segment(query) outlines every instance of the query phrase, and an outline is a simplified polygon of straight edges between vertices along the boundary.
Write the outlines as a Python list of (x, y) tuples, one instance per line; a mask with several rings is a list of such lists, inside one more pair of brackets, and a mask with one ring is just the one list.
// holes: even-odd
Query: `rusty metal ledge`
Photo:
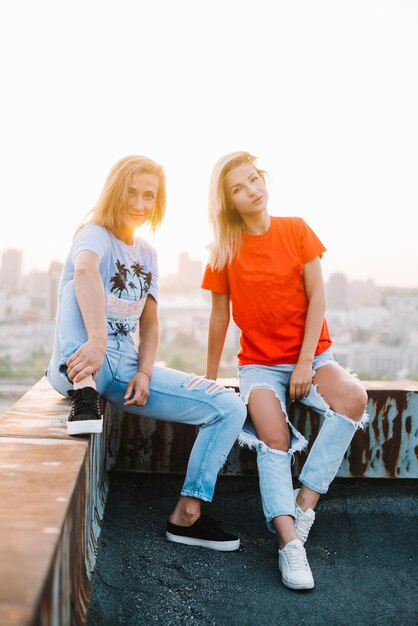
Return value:
[[(357, 431), (338, 472), (337, 477), (394, 478), (418, 478), (418, 383), (399, 381), (364, 381), (369, 396), (368, 411), (371, 420), (364, 431)], [(119, 431), (113, 430), (119, 441), (113, 447), (120, 447), (115, 469), (126, 471), (165, 473), (184, 473), (197, 430), (193, 427), (136, 417), (125, 413), (119, 424)], [(298, 475), (319, 430), (322, 420), (315, 412), (295, 404), (292, 418), (297, 428), (310, 441), (307, 452), (296, 454), (293, 469), (294, 476)], [(239, 476), (257, 474), (255, 451), (241, 448), (235, 443), (222, 470), (222, 474)], [(237, 379), (223, 379), (222, 383), (237, 390)]]

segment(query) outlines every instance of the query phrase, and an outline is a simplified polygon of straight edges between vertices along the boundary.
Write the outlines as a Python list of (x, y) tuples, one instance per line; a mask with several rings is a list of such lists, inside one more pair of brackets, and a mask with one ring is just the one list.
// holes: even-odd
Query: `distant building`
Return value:
[(55, 319), (57, 309), (58, 301), (58, 291), (59, 283), (63, 267), (62, 263), (55, 261), (53, 261), (50, 265), (48, 276), (49, 278), (48, 290), (47, 299), (47, 319), (51, 320)]
[[(1, 275), (6, 286), (0, 288), (1, 299), (0, 314), (0, 322), (13, 322), (23, 321), (49, 322), (54, 320), (57, 307), (58, 286), (63, 264), (55, 261), (50, 264), (49, 272), (35, 270), (23, 276), (21, 272), (21, 251), (6, 251), (3, 255), (3, 261)], [(14, 260), (17, 264), (16, 269), (11, 265)]]
[(382, 302), (382, 289), (375, 285), (372, 279), (365, 281), (357, 280), (349, 281), (344, 273), (332, 273), (326, 285), (327, 305), (327, 309), (340, 310), (351, 309), (363, 306), (379, 306)]
[(0, 287), (6, 292), (11, 292), (20, 291), (22, 284), (22, 251), (14, 249), (6, 249), (2, 254), (2, 261), (0, 271)]
[(355, 280), (348, 283), (348, 303), (351, 308), (362, 306), (378, 306), (381, 302), (381, 290), (375, 285), (373, 280), (370, 279), (366, 281)]
[(332, 309), (346, 309), (348, 304), (348, 281), (346, 276), (342, 273), (334, 273), (330, 275), (327, 285), (326, 283), (327, 308)]
[(0, 322), (4, 321), (6, 319), (7, 307), (7, 295), (4, 289), (0, 288)]
[(20, 316), (23, 319), (31, 319), (39, 321), (45, 321), (46, 317), (45, 313), (46, 309), (46, 299), (48, 280), (48, 273), (41, 271), (35, 270), (23, 276), (23, 283), (22, 290), (29, 298), (28, 305), (26, 311), (22, 312)]
[(349, 351), (347, 366), (358, 372), (366, 372), (374, 376), (388, 375), (394, 378), (401, 378), (408, 377), (409, 374), (418, 372), (418, 353), (415, 347), (396, 347), (377, 345), (352, 344)]
[(178, 269), (176, 274), (165, 276), (160, 279), (161, 292), (172, 293), (187, 293), (196, 290), (200, 290), (203, 273), (202, 268), (202, 262), (197, 260), (191, 260), (187, 252), (183, 252), (179, 254)]
[(6, 304), (3, 319), (0, 321), (17, 322), (27, 318), (31, 308), (31, 300), (29, 295), (23, 291), (8, 293), (6, 300)]
[(178, 283), (179, 289), (185, 291), (200, 288), (202, 277), (202, 265), (201, 261), (191, 260), (187, 252), (181, 252), (179, 256), (178, 273)]

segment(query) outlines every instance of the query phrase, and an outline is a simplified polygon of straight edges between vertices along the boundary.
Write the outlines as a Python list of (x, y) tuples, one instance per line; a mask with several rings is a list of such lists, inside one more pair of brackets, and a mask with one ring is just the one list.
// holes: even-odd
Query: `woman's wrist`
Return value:
[(313, 356), (300, 354), (298, 360), (299, 363), (313, 364)]
[(140, 369), (142, 368), (138, 369), (138, 373), (142, 373), (146, 375), (150, 381), (151, 375), (149, 372), (144, 369)]

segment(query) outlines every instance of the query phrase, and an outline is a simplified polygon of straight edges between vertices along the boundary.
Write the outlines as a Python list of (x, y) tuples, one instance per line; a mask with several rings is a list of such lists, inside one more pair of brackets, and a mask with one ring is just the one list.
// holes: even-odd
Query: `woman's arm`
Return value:
[(304, 337), (298, 361), (295, 367), (290, 381), (289, 394), (292, 401), (298, 398), (307, 396), (312, 382), (312, 364), (323, 324), (326, 304), (325, 289), (322, 273), (321, 264), (318, 256), (304, 265), (304, 279), (305, 289), (309, 303), (306, 317)]
[(89, 375), (94, 375), (101, 367), (106, 354), (107, 340), (107, 331), (104, 311), (105, 303), (103, 283), (99, 271), (99, 258), (95, 253), (86, 250), (80, 252), (76, 257), (75, 264), (74, 287), (76, 297), (86, 330), (88, 339), (67, 361), (67, 376), (74, 382), (79, 382)]
[(220, 361), (222, 354), (226, 335), (230, 319), (230, 312), (229, 295), (212, 292), (212, 304), (209, 322), (206, 371), (205, 378), (216, 380), (218, 373)]
[(128, 384), (125, 395), (125, 405), (137, 405), (144, 406), (148, 400), (149, 394), (149, 384), (158, 349), (159, 341), (159, 331), (158, 308), (157, 303), (152, 296), (148, 296), (139, 321), (139, 335), (140, 341), (139, 346), (138, 367), (138, 371)]

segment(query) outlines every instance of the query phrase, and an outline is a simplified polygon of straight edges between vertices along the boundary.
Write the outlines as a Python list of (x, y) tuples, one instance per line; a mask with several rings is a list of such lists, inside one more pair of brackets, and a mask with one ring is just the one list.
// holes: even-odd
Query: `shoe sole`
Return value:
[(240, 539), (230, 541), (226, 541), (220, 542), (189, 537), (185, 536), (175, 535), (167, 531), (166, 532), (166, 539), (173, 542), (189, 545), (199, 546), (204, 547), (215, 550), (222, 551), (232, 551), (237, 550), (240, 546)]
[(313, 589), (315, 585), (314, 582), (310, 583), (302, 584), (293, 583), (282, 577), (282, 581), (285, 586), (293, 590), (306, 590)]
[(69, 435), (92, 434), (98, 434), (102, 433), (103, 429), (103, 418), (99, 419), (75, 421), (67, 422), (67, 432)]

